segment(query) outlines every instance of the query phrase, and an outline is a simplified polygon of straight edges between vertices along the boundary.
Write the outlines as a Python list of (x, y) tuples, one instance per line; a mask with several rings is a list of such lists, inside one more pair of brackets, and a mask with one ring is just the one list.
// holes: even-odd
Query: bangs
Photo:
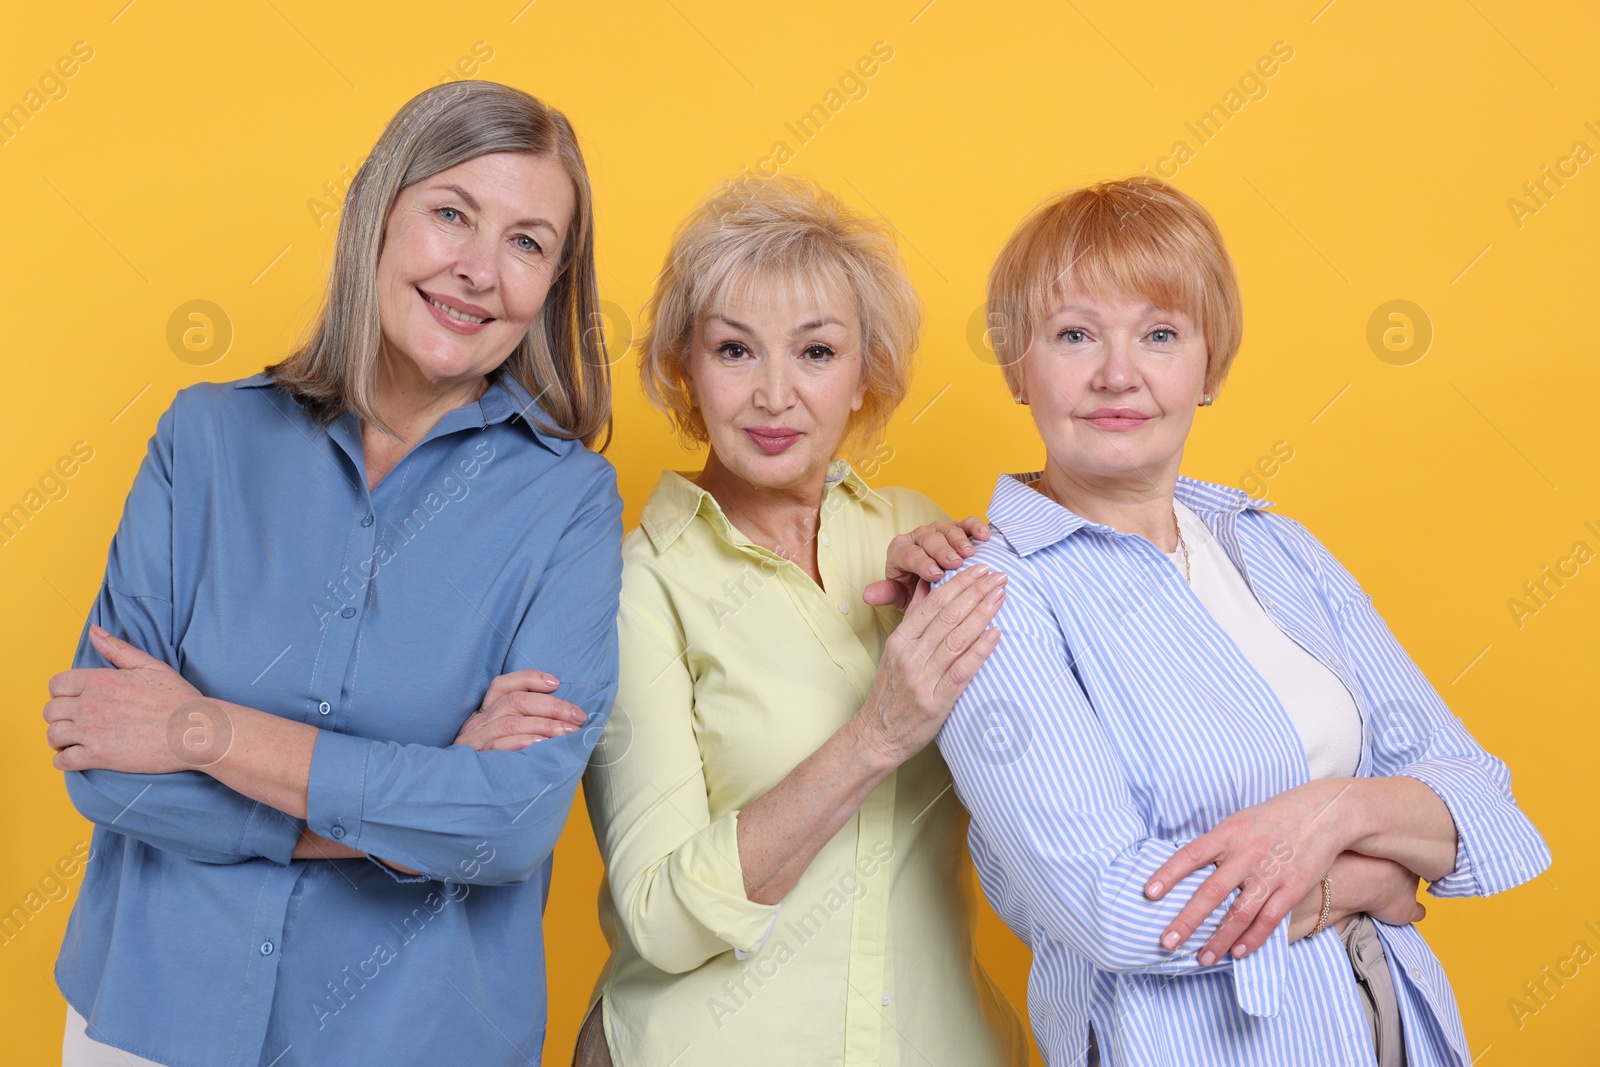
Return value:
[(733, 250), (696, 279), (690, 297), (695, 322), (712, 315), (737, 319), (731, 308), (736, 304), (767, 306), (786, 303), (823, 308), (833, 304), (844, 304), (861, 319), (861, 314), (853, 297), (848, 271), (831, 256), (814, 254), (816, 250), (795, 248), (788, 254), (773, 255), (770, 248), (753, 257), (740, 256)]
[(988, 311), (995, 341), (995, 349), (1014, 394), (1020, 387), (1020, 363), (1038, 328), (1060, 308), (1066, 295), (1077, 291), (1096, 299), (1143, 299), (1162, 309), (1185, 314), (1194, 321), (1207, 342), (1208, 387), (1220, 386), (1237, 352), (1242, 334), (1238, 288), (1233, 267), (1215, 223), (1200, 205), (1175, 188), (1146, 178), (1132, 178), (1081, 188), (1046, 202), (1021, 223), (992, 267), (988, 289)]

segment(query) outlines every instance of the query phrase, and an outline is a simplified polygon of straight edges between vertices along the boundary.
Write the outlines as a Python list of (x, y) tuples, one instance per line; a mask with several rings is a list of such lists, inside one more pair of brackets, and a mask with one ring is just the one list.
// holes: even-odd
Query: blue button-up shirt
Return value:
[[(394, 1063), (537, 1064), (546, 1024), (542, 920), (555, 842), (615, 694), (621, 505), (611, 464), (577, 444), (538, 431), (524, 414), (540, 417), (522, 386), (503, 376), (479, 400), (449, 413), (369, 492), (357, 419), (347, 413), (324, 430), (264, 374), (241, 382), (185, 388), (160, 420), (110, 550), (105, 580), (89, 619), (177, 668), (203, 694), (317, 726), (305, 821), (251, 800), (196, 770), (155, 776), (95, 770), (65, 774), (72, 803), (95, 824), (92, 855), (56, 969), (57, 984), (99, 1040), (166, 1064), (213, 1067)], [(561, 679), (557, 694), (588, 712), (586, 728), (515, 752), (479, 752), (451, 741), (497, 674), (537, 666)], [(423, 873), (408, 877), (372, 860), (292, 860), (301, 828)], [(106, 667), (84, 637), (74, 660), (77, 667)]]
[[(1175, 851), (1232, 813), (1309, 780), (1301, 739), (1273, 691), (1191, 591), (1178, 569), (1147, 539), (1088, 522), (1011, 476), (1000, 478), (988, 512), (997, 533), (968, 560), (1008, 572), (1007, 598), (997, 620), (1003, 638), (960, 700), (938, 741), (971, 816), (970, 847), (988, 898), (1034, 953), (1028, 1001), (1036, 1036), (1051, 1065), (1081, 1064), (1091, 1024), (1108, 1067), (1167, 1065), (1302, 1067), (1373, 1064), (1373, 1049), (1348, 958), (1339, 937), (1327, 933), (1288, 944), (1285, 922), (1253, 956), (1201, 969), (1196, 958), (1228, 906), (1223, 906), (1175, 953), (1162, 949), (1159, 936), (1214, 868), (1197, 871), (1156, 903), (1144, 898), (1144, 884)], [(1274, 623), (1337, 676), (1354, 697), (1365, 727), (1358, 776), (1407, 775), (1429, 784), (1448, 806), (1460, 837), (1454, 871), (1429, 887), (1435, 896), (1488, 895), (1530, 880), (1550, 863), (1545, 842), (1514, 803), (1506, 767), (1479, 746), (1393, 637), (1359, 584), (1304, 528), (1227, 487), (1180, 478), (1176, 496), (1205, 521)], [(1377, 925), (1396, 985), (1410, 1067), (1467, 1066), (1471, 1061), (1457, 1007), (1440, 964), (1414, 927)]]

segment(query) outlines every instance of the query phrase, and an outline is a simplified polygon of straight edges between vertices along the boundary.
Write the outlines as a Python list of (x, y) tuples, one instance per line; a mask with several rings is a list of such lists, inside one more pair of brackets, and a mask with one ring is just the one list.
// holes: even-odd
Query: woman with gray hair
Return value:
[[(47, 734), (75, 807), (95, 824), (92, 856), (55, 973), (70, 1007), (62, 1062), (85, 1064), (525, 1063), (540, 1058), (546, 1016), (541, 922), (553, 847), (615, 691), (621, 509), (611, 465), (588, 448), (610, 427), (608, 364), (598, 322), (590, 185), (568, 120), (518, 89), (467, 81), (422, 92), (392, 119), (348, 191), (325, 308), (305, 346), (252, 379), (183, 389), (159, 422), (111, 549), (106, 574), (72, 669), (51, 679)], [(481, 740), (479, 725), (500, 705), (518, 708), (517, 728), (549, 743), (516, 748)]]

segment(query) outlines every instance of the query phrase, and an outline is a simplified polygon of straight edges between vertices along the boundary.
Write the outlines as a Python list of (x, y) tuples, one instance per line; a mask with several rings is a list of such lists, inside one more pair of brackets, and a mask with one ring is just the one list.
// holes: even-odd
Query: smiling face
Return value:
[(1170, 487), (1175, 482), (1184, 444), (1205, 389), (1208, 351), (1198, 324), (1184, 312), (1156, 307), (1144, 298), (1098, 297), (1075, 291), (1062, 293), (1055, 312), (1043, 321), (1022, 358), (1023, 393), (1046, 448), (1050, 471), (1076, 482)]
[(861, 408), (865, 392), (861, 322), (852, 302), (832, 286), (804, 296), (793, 287), (758, 278), (696, 322), (685, 367), (691, 398), (705, 425), (714, 462), (756, 489), (791, 489), (819, 485), (846, 435), (852, 413)]
[(575, 206), (575, 190), (559, 159), (522, 153), (494, 153), (473, 159), (401, 189), (386, 222), (384, 246), (378, 264), (378, 294), (385, 371), (394, 378), (437, 391), (473, 386), (504, 362), (527, 333), (559, 272), (561, 254)]

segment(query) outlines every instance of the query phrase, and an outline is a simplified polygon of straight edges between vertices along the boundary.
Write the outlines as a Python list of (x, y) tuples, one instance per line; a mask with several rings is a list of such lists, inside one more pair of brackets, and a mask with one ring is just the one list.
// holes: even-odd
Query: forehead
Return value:
[(523, 153), (490, 153), (463, 162), (415, 183), (411, 191), (431, 196), (465, 194), (479, 211), (522, 221), (544, 221), (557, 230), (565, 228), (575, 207), (576, 191), (561, 161), (555, 155)]

